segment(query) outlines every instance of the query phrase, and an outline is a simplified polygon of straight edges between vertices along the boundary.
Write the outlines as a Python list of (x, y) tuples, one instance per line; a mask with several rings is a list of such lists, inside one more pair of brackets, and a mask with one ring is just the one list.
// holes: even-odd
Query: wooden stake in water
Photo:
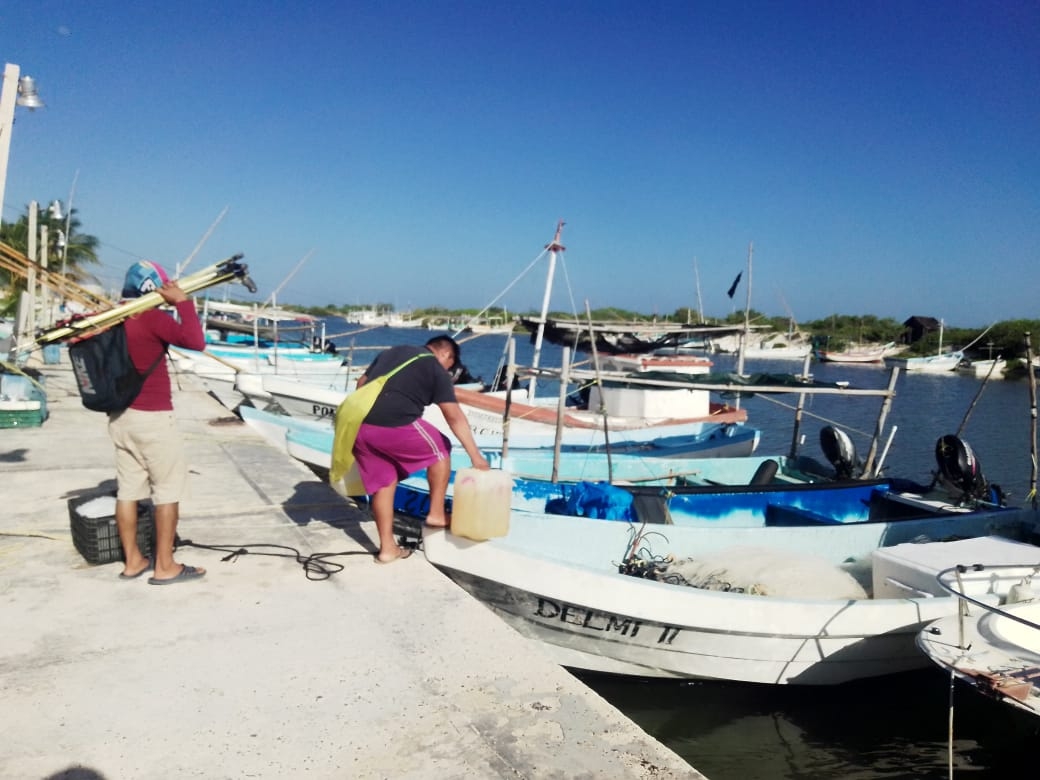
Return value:
[[(798, 447), (802, 437), (800, 430), (803, 416), (806, 397), (806, 393), (800, 393), (797, 404), (790, 448), (789, 453), (789, 457), (793, 459), (797, 456)], [(803, 361), (802, 376), (804, 379), (808, 379), (811, 354), (806, 354)]]
[(569, 347), (563, 347), (558, 408), (554, 445), (554, 453), (551, 480), (554, 484), (558, 482), (558, 474), (562, 443), (562, 436), (566, 411), (566, 398), (569, 381), (570, 360), (571, 356)]
[(1030, 413), (1031, 417), (1030, 434), (1030, 445), (1031, 465), (1029, 498), (1035, 511), (1037, 507), (1037, 473), (1038, 469), (1037, 456), (1037, 405), (1036, 401), (1037, 395), (1036, 376), (1033, 362), (1034, 358), (1031, 346), (1031, 334), (1027, 331), (1024, 335), (1026, 351), (1026, 359), (1030, 397)]
[(585, 299), (585, 308), (589, 326), (591, 350), (597, 385), (599, 389), (600, 413), (603, 419), (604, 441), (607, 456), (608, 476), (608, 482), (612, 484), (612, 463), (609, 436), (609, 425), (602, 380), (595, 335), (588, 298)]
[(993, 373), (996, 363), (991, 363), (989, 370), (981, 383), (979, 388), (969, 406), (956, 432), (956, 436), (960, 437), (963, 432), (972, 413)]
[(515, 343), (513, 338), (509, 338), (507, 348), (508, 352), (507, 356), (506, 375), (506, 393), (503, 417), (503, 432), (502, 455), (503, 463), (508, 454), (508, 446), (510, 422), (510, 416), (513, 385), (515, 374)]
[(876, 427), (864, 466), (863, 475), (869, 475), (872, 471), (875, 458), (887, 416), (890, 410), (895, 391), (895, 386), (900, 370), (898, 366), (892, 368), (889, 384), (880, 409)]

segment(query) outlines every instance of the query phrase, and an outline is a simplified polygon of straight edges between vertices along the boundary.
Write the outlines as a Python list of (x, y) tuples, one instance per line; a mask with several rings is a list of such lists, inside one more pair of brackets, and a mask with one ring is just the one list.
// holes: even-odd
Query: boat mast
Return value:
[[(532, 359), (532, 368), (537, 369), (539, 365), (540, 354), (546, 325), (555, 268), (557, 253), (565, 251), (565, 247), (560, 242), (562, 228), (565, 223), (561, 218), (558, 223), (553, 241), (544, 247), (549, 253), (549, 264), (542, 306), (536, 334)], [(536, 383), (536, 375), (532, 374), (529, 384), (528, 393), (528, 400), (535, 399)]]
[(788, 345), (793, 341), (795, 327), (797, 324), (792, 310), (788, 304), (782, 292), (778, 290), (778, 293), (782, 303), (788, 316)]
[(749, 242), (747, 266), (746, 300), (744, 316), (744, 326), (740, 338), (738, 353), (738, 359), (736, 373), (741, 377), (744, 373), (744, 366), (745, 348), (749, 332), (749, 319), (752, 279), (752, 270), (753, 242)]
[(1026, 365), (1030, 398), (1030, 452), (1031, 456), (1030, 491), (1027, 497), (1031, 501), (1034, 512), (1038, 505), (1037, 490), (1038, 471), (1037, 432), (1038, 417), (1037, 408), (1037, 391), (1036, 370), (1034, 366), (1034, 357), (1031, 342), (1031, 333), (1027, 331), (1024, 335)]
[[(175, 272), (175, 278), (179, 279), (182, 275), (190, 263), (198, 253), (228, 212), (230, 206), (225, 206), (217, 217), (188, 256), (183, 262), (176, 265)], [(71, 221), (71, 192), (70, 195), (70, 203), (69, 216)], [(72, 187), (75, 188), (75, 179)], [(68, 227), (66, 233), (68, 236)], [(76, 176), (78, 177), (78, 170)]]
[(701, 295), (701, 290), (697, 260), (696, 255), (694, 258), (694, 266), (698, 312), (698, 324), (704, 324), (705, 321), (703, 311), (703, 307)]

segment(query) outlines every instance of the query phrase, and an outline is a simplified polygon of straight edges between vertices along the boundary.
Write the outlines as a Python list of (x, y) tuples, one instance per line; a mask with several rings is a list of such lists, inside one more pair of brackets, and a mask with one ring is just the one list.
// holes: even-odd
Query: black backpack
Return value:
[(145, 380), (166, 355), (165, 350), (144, 373), (138, 372), (129, 354), (125, 329), (121, 322), (98, 333), (69, 344), (68, 350), (73, 370), (84, 406), (91, 410), (109, 413), (121, 412), (131, 405), (139, 393)]

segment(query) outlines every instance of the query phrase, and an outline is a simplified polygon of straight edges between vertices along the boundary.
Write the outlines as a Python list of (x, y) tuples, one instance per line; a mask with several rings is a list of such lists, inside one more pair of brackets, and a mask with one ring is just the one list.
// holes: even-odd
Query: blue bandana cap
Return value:
[(131, 265), (127, 271), (121, 295), (125, 298), (137, 298), (149, 292), (155, 291), (168, 281), (168, 276), (163, 268), (157, 263), (150, 261), (139, 261)]

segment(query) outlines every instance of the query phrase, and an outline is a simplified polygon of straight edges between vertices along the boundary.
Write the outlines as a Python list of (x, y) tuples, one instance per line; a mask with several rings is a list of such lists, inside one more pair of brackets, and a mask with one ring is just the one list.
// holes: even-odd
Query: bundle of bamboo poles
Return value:
[(47, 269), (32, 261), (24, 254), (10, 246), (0, 242), (0, 268), (29, 281), (34, 274), (35, 281), (48, 288), (56, 295), (64, 300), (73, 301), (91, 309), (109, 308), (113, 305), (112, 301), (70, 280), (66, 275)]
[[(74, 318), (38, 334), (35, 339), (37, 345), (43, 346), (72, 339), (83, 338), (112, 326), (133, 315), (161, 305), (165, 301), (158, 292), (150, 292), (140, 297), (95, 314)], [(177, 281), (185, 293), (191, 294), (224, 282), (241, 281), (251, 293), (256, 293), (256, 286), (249, 277), (247, 266), (239, 261), (244, 256), (240, 253), (189, 276), (183, 277)]]

